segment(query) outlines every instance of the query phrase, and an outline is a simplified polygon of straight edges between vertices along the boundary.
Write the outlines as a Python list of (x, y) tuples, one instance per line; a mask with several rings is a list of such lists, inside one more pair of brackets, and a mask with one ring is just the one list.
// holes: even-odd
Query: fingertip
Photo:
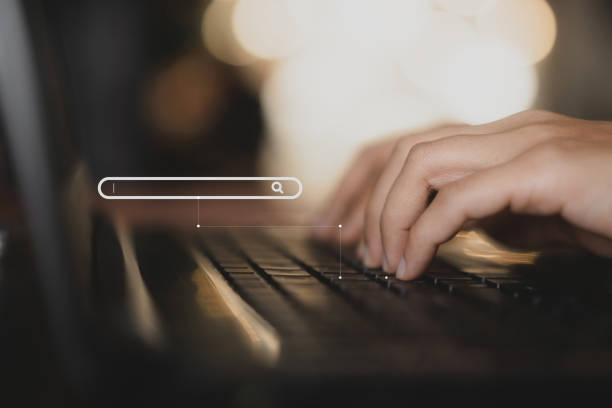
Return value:
[(404, 258), (402, 258), (399, 263), (396, 272), (396, 277), (401, 280), (405, 280), (407, 279), (406, 274), (406, 263)]
[(422, 273), (423, 269), (422, 265), (416, 261), (408, 261), (404, 258), (402, 258), (398, 266), (396, 276), (401, 280), (412, 280), (417, 278)]
[(424, 266), (422, 263), (414, 262), (405, 262), (402, 277), (403, 280), (413, 280), (420, 276), (424, 270)]
[(375, 259), (371, 250), (367, 245), (364, 245), (364, 252), (363, 263), (365, 267), (370, 268), (379, 268), (381, 265), (379, 261), (378, 263), (376, 259)]
[[(402, 268), (402, 280), (412, 280), (418, 278), (425, 270), (435, 254), (436, 248), (419, 248), (418, 250), (414, 248), (408, 248), (404, 254), (402, 260), (404, 264)], [(399, 272), (399, 265), (398, 270)]]

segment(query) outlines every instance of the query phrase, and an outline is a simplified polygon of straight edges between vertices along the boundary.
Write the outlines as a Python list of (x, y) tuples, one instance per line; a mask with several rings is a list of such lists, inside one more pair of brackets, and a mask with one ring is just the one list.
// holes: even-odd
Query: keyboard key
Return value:
[(515, 288), (519, 285), (524, 286), (524, 282), (513, 278), (483, 278), (483, 282), (494, 288), (500, 289), (503, 287), (515, 287)]

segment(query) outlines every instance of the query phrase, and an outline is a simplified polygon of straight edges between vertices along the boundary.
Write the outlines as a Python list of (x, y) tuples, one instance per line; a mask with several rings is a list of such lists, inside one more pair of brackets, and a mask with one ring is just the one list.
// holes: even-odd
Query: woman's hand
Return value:
[[(366, 210), (363, 259), (367, 266), (382, 266), (389, 272), (397, 271), (398, 278), (413, 279), (423, 272), (439, 245), (449, 239), (468, 221), (488, 217), (507, 209), (518, 214), (559, 216), (572, 226), (577, 240), (600, 254), (612, 254), (609, 238), (612, 239), (612, 123), (579, 120), (543, 111), (526, 111), (493, 123), (477, 126), (457, 126), (446, 128), (444, 136), (422, 140), (417, 143), (405, 138), (397, 142), (389, 160), (372, 190)], [(435, 198), (427, 205), (432, 191), (437, 191)]]
[[(398, 143), (402, 142), (402, 148), (422, 142), (432, 140), (450, 135), (456, 127), (450, 126), (444, 126), (435, 128), (426, 132), (411, 134), (401, 137), (392, 137), (374, 144), (369, 145), (362, 148), (342, 179), (338, 186), (317, 218), (315, 225), (343, 225), (343, 243), (347, 245), (353, 245), (359, 241), (363, 234), (366, 207), (370, 201), (372, 191), (383, 171), (388, 165), (390, 159), (398, 147)], [(318, 229), (313, 232), (316, 238), (334, 243), (338, 236), (335, 230)]]

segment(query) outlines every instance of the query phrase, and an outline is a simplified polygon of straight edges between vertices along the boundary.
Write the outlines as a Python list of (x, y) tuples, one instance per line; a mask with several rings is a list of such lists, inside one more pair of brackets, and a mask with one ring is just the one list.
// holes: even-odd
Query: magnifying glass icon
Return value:
[(271, 188), (273, 192), (278, 193), (284, 194), (283, 187), (281, 183), (277, 181), (276, 181), (271, 184)]

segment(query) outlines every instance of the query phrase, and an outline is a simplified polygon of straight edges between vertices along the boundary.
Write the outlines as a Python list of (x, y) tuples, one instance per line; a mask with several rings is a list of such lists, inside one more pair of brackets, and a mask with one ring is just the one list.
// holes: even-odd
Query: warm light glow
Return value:
[(546, 57), (554, 45), (556, 34), (556, 23), (554, 14), (546, 1), (542, 0), (499, 0), (497, 4), (488, 12), (477, 17), (477, 25), (479, 32), (490, 38), (495, 38), (512, 44), (521, 49), (523, 53), (529, 57), (529, 62), (534, 63), (539, 61)]
[(234, 33), (238, 41), (246, 51), (257, 57), (266, 59), (286, 57), (294, 52), (299, 48), (301, 36), (297, 29), (294, 17), (290, 15), (287, 0), (238, 0), (234, 10), (232, 25)]
[(202, 23), (202, 35), (205, 44), (210, 53), (223, 62), (234, 65), (245, 65), (253, 62), (255, 58), (244, 51), (236, 40), (232, 28), (232, 18), (236, 1), (234, 0), (215, 0), (210, 3), (205, 12)]
[(450, 113), (454, 118), (474, 124), (487, 122), (498, 119), (525, 109), (531, 105), (536, 95), (536, 76), (533, 67), (526, 64), (525, 57), (516, 49), (510, 45), (502, 42), (490, 41), (479, 41), (457, 49), (448, 57), (447, 74), (442, 83), (442, 94), (449, 108)]
[(454, 266), (466, 272), (476, 273), (484, 275), (493, 274), (508, 273), (507, 267), (519, 264), (534, 264), (540, 254), (534, 251), (521, 251), (506, 246), (496, 241), (485, 232), (481, 230), (465, 230), (457, 233), (453, 239), (440, 246), (438, 255)]
[(435, 3), (443, 9), (449, 12), (460, 15), (467, 16), (472, 16), (480, 14), (489, 10), (493, 7), (498, 0), (435, 0)]
[(448, 71), (448, 57), (457, 49), (463, 48), (476, 40), (476, 33), (472, 25), (459, 16), (446, 12), (433, 12), (419, 43), (403, 52), (399, 59), (402, 69), (406, 76), (407, 80), (424, 90), (428, 92), (438, 92)]
[(265, 174), (291, 174), (301, 178), (305, 185), (304, 201), (319, 201), (335, 181), (360, 144), (393, 133), (414, 131), (444, 121), (454, 120), (475, 123), (488, 122), (530, 107), (537, 92), (537, 79), (533, 65), (549, 53), (554, 43), (556, 32), (555, 17), (545, 0), (214, 0), (206, 11), (203, 26), (204, 41), (215, 58), (240, 66), (243, 78), (261, 98), (268, 136), (262, 164)]
[(224, 105), (225, 99), (222, 82), (215, 79), (214, 69), (211, 63), (197, 53), (183, 55), (171, 64), (161, 69), (150, 81), (147, 103), (149, 124), (158, 131), (157, 136), (172, 137), (173, 142), (189, 141), (202, 136), (201, 132), (206, 129), (212, 124)]
[(320, 199), (333, 185), (347, 163), (361, 144), (375, 137), (384, 136), (392, 132), (426, 126), (440, 118), (435, 104), (416, 89), (405, 85), (400, 71), (390, 64), (374, 59), (369, 60), (357, 53), (330, 52), (307, 54), (297, 58), (292, 58), (280, 64), (264, 84), (262, 95), (262, 101), (272, 149), (262, 161), (267, 174), (282, 170), (296, 175), (308, 186), (302, 199), (306, 201)]
[(427, 23), (431, 9), (427, 1), (421, 0), (378, 0), (374, 2), (366, 0), (288, 0), (289, 11), (307, 44), (315, 48), (326, 47), (357, 48), (375, 54), (387, 54), (399, 51), (417, 41), (419, 34)]

